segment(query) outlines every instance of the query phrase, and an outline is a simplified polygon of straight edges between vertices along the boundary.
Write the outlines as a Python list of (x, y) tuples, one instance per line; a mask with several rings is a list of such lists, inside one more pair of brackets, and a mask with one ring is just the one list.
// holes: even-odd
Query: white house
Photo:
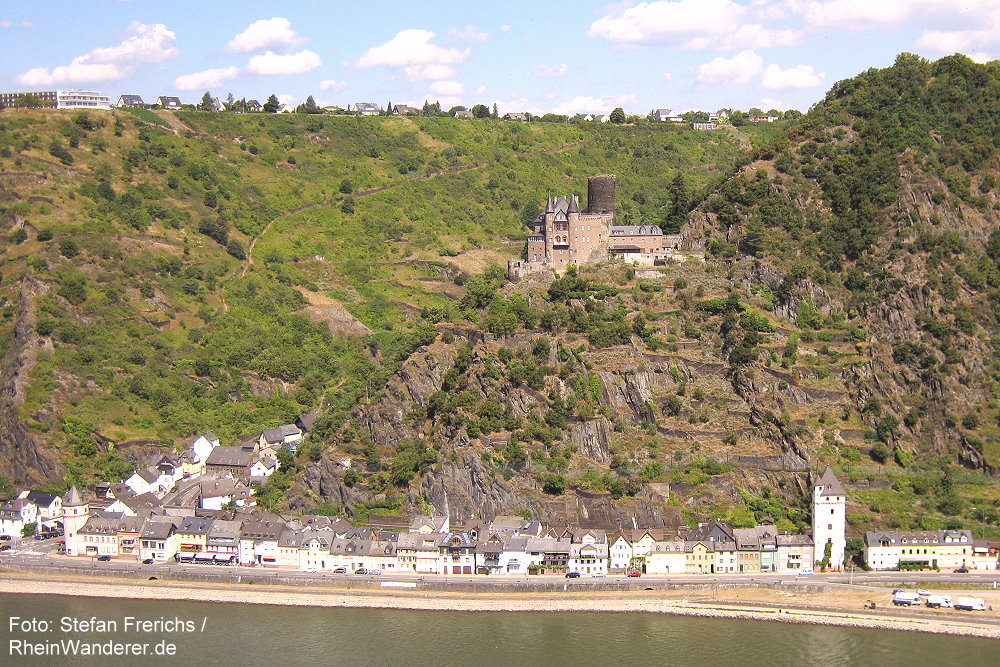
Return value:
[(36, 523), (37, 513), (37, 507), (25, 498), (19, 498), (3, 503), (0, 507), (0, 535), (19, 537), (22, 533), (25, 525), (31, 525)]
[(613, 571), (624, 571), (629, 567), (632, 557), (632, 545), (629, 539), (623, 534), (619, 534), (613, 538), (609, 547), (609, 568)]
[(569, 552), (568, 571), (592, 575), (596, 574), (603, 575), (607, 574), (608, 552), (608, 545), (604, 543), (571, 543)]
[(37, 517), (42, 524), (51, 525), (61, 517), (62, 513), (62, 498), (56, 493), (34, 490), (22, 491), (18, 498), (24, 499), (35, 506), (37, 510)]
[(188, 447), (197, 457), (200, 462), (204, 463), (208, 458), (214, 448), (219, 446), (220, 442), (217, 436), (211, 432), (207, 432), (199, 435), (192, 441)]
[(272, 474), (279, 468), (277, 457), (265, 456), (258, 459), (250, 466), (249, 473), (251, 480), (257, 479), (264, 480)]
[(686, 570), (686, 557), (683, 540), (678, 538), (673, 540), (656, 542), (645, 557), (645, 572), (649, 574), (683, 574)]

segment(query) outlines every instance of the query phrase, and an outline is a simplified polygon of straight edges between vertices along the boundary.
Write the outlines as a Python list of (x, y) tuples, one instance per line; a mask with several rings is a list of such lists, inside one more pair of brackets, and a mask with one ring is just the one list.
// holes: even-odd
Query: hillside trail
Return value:
[[(500, 160), (479, 162), (455, 167), (451, 167), (424, 174), (415, 175), (394, 183), (381, 187), (358, 191), (350, 195), (356, 198), (363, 198), (387, 191), (415, 181), (428, 180), (439, 177), (483, 168)], [(303, 205), (285, 212), (271, 220), (260, 232), (251, 239), (247, 252), (247, 256), (239, 276), (245, 277), (253, 263), (253, 251), (257, 242), (271, 227), (277, 221), (316, 207), (327, 206), (344, 201), (345, 195), (335, 198)], [(582, 146), (586, 140), (581, 140), (554, 147), (534, 151), (514, 152), (518, 159), (534, 155), (551, 154), (568, 151)], [(224, 310), (229, 311), (223, 295), (222, 299)]]
[(178, 118), (175, 112), (164, 110), (154, 110), (152, 112), (169, 124), (174, 134), (189, 133), (195, 136), (207, 136), (203, 133), (195, 132)]

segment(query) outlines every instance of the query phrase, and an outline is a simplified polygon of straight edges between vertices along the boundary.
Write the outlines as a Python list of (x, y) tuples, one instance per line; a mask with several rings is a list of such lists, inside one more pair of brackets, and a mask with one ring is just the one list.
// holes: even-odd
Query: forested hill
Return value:
[(170, 446), (207, 429), (230, 441), (327, 405), (338, 414), (377, 392), (396, 366), (444, 320), (463, 320), (459, 303), (466, 278), (516, 255), (546, 192), (582, 192), (588, 175), (602, 171), (620, 174), (622, 219), (679, 226), (691, 198), (746, 157), (746, 146), (779, 136), (781, 127), (750, 127), (739, 133), (702, 133), (650, 123), (635, 127), (426, 118), (200, 113), (21, 111), (0, 111), (0, 231), (3, 235), (1, 303), (5, 433), (0, 456), (8, 480), (48, 479), (57, 484), (120, 476), (156, 445)]

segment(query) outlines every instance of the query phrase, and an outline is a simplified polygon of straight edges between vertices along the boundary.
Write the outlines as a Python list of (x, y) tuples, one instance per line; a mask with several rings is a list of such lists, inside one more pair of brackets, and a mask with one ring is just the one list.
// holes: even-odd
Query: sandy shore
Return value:
[[(0, 593), (65, 595), (91, 597), (297, 606), (404, 609), (409, 610), (507, 612), (515, 611), (598, 612), (639, 612), (816, 624), (1000, 638), (1000, 614), (994, 612), (976, 613), (920, 609), (911, 615), (899, 616), (860, 609), (867, 597), (889, 598), (881, 591), (848, 590), (835, 594), (794, 593), (764, 588), (720, 590), (688, 589), (673, 591), (632, 591), (627, 593), (599, 591), (543, 593), (463, 594), (412, 591), (360, 592), (324, 588), (308, 589), (273, 586), (250, 588), (243, 586), (177, 582), (137, 583), (126, 580), (59, 577), (43, 580), (6, 573), (0, 576)], [(991, 598), (988, 591), (974, 594)]]

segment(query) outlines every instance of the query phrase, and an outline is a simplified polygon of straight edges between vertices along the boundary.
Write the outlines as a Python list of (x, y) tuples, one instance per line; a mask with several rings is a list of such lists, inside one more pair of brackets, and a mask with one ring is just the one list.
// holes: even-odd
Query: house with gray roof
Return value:
[(168, 110), (178, 110), (182, 108), (182, 103), (178, 97), (170, 96), (159, 96), (157, 99), (157, 104), (162, 108)]
[(126, 108), (130, 107), (135, 108), (144, 108), (145, 104), (140, 95), (130, 94), (122, 94), (118, 99), (116, 107), (121, 108)]

